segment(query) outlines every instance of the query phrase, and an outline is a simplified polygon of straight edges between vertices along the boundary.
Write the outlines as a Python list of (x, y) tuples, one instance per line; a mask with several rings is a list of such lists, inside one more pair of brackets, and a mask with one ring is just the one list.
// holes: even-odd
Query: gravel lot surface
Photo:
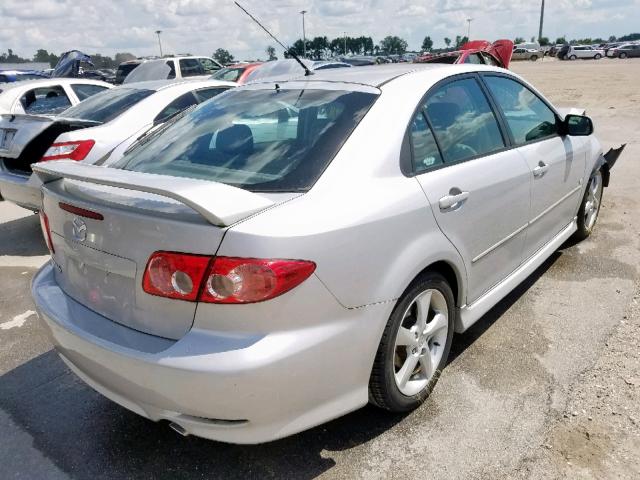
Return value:
[(406, 416), (392, 416), (371, 406), (294, 437), (260, 446), (233, 446), (178, 435), (162, 424), (151, 423), (108, 401), (76, 379), (57, 357), (40, 327), (28, 289), (31, 278), (47, 257), (36, 216), (5, 202), (0, 202), (0, 477), (9, 479), (242, 478), (348, 479), (425, 478), (531, 478), (640, 479), (640, 260), (640, 162), (640, 59), (622, 61), (605, 59), (597, 61), (515, 63), (513, 69), (528, 79), (560, 107), (585, 106), (605, 147), (629, 143), (612, 174), (594, 236), (582, 243), (564, 245), (544, 265), (466, 333), (455, 337), (451, 358), (432, 397), (418, 410)]

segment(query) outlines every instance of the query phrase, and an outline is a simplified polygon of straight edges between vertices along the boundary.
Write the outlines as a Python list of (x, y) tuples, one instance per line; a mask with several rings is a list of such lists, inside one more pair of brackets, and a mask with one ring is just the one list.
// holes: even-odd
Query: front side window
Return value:
[(416, 173), (424, 172), (435, 165), (439, 165), (443, 163), (435, 140), (422, 111), (419, 111), (413, 121), (411, 127), (410, 134), (413, 157), (414, 167)]
[(198, 59), (180, 59), (179, 61), (182, 77), (187, 77), (205, 75), (205, 73)]
[(462, 161), (481, 155), (486, 155), (501, 149), (505, 146), (497, 121), (488, 101), (476, 80), (472, 78), (467, 78), (448, 83), (438, 88), (430, 94), (425, 104), (425, 111), (430, 122), (433, 127), (435, 136), (440, 146), (445, 163), (452, 163)]
[(520, 83), (505, 77), (493, 76), (485, 76), (485, 80), (494, 98), (504, 115), (515, 142), (518, 145), (558, 134), (558, 128), (555, 114), (537, 95)]
[(74, 92), (80, 101), (82, 101), (96, 94), (106, 90), (106, 87), (101, 86), (97, 85), (87, 84), (72, 84), (71, 87)]
[(204, 74), (212, 74), (219, 70), (221, 67), (216, 63), (212, 60), (208, 58), (200, 58), (197, 60), (199, 60), (201, 67), (204, 71)]
[(114, 119), (131, 107), (156, 92), (155, 91), (146, 89), (138, 89), (120, 87), (112, 89), (109, 89), (92, 96), (86, 100), (64, 111), (63, 116), (70, 118), (75, 118), (94, 121), (104, 123)]
[(53, 114), (62, 112), (72, 105), (62, 86), (56, 85), (56, 86), (36, 88), (28, 91), (21, 97), (20, 101), (25, 112), (29, 114)]
[(124, 156), (120, 166), (128, 170), (209, 180), (224, 183), (253, 191), (271, 192), (286, 191), (305, 191), (313, 185), (377, 98), (377, 94), (357, 91), (356, 90), (284, 89), (231, 90), (205, 103), (188, 113), (155, 138)]

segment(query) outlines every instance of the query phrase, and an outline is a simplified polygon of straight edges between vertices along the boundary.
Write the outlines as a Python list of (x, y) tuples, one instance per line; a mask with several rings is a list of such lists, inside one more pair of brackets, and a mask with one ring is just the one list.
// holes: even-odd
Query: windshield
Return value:
[(128, 170), (217, 181), (252, 191), (270, 192), (283, 191), (305, 191), (312, 186), (377, 98), (376, 94), (341, 90), (299, 89), (262, 89), (258, 90), (231, 90), (203, 104), (182, 118), (157, 137), (124, 157), (120, 166)]
[(131, 107), (154, 93), (155, 90), (127, 88), (118, 87), (113, 89), (107, 90), (92, 96), (73, 107), (69, 108), (60, 114), (60, 116), (94, 121), (102, 123), (109, 122)]

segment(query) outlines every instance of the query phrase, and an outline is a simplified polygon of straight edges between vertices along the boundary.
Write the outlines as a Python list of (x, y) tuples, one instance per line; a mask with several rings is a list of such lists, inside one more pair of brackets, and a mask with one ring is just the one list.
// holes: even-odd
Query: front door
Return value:
[(513, 142), (531, 170), (531, 207), (525, 252), (525, 257), (531, 256), (553, 238), (571, 222), (576, 213), (583, 189), (582, 182), (586, 166), (586, 146), (584, 138), (560, 136), (558, 127), (559, 123), (556, 113), (537, 95), (523, 84), (511, 78), (487, 74), (482, 76), (504, 116)]

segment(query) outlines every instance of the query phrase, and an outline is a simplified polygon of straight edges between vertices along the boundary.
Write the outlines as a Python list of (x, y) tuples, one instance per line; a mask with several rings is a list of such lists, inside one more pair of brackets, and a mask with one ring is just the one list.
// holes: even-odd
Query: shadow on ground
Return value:
[[(370, 406), (308, 431), (279, 441), (257, 446), (236, 446), (189, 437), (183, 438), (168, 428), (166, 423), (157, 424), (142, 418), (110, 402), (86, 386), (71, 373), (52, 350), (0, 376), (0, 406), (20, 429), (32, 437), (34, 447), (71, 478), (98, 478), (121, 479), (134, 477), (141, 478), (278, 478), (312, 479), (334, 467), (331, 452), (347, 450), (368, 442), (392, 428), (404, 419), (404, 415), (393, 415)], [(532, 275), (464, 334), (455, 336), (451, 360), (459, 356), (514, 304), (562, 254), (556, 252)], [(428, 403), (421, 408), (430, 408)]]
[(21, 256), (34, 256), (45, 255), (49, 253), (43, 238), (38, 216), (34, 214), (28, 216), (0, 224), (0, 255)]

